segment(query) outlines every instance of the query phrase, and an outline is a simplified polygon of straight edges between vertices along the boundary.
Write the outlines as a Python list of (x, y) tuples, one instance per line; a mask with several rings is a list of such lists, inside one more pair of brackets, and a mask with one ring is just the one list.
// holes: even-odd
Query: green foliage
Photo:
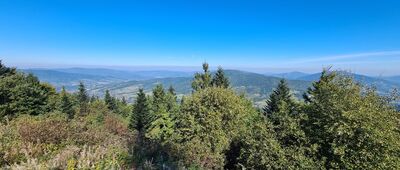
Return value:
[(5, 67), (7, 66), (3, 65), (1, 59), (0, 62), (0, 77), (4, 77), (10, 75), (16, 74), (16, 70), (15, 68)]
[(166, 95), (167, 111), (171, 112), (172, 113), (177, 113), (179, 108), (177, 101), (177, 97), (175, 92), (172, 86), (170, 86), (170, 87), (167, 94)]
[(106, 90), (104, 100), (109, 109), (112, 111), (117, 109), (116, 100), (114, 97), (112, 97), (109, 91), (110, 90)]
[(194, 76), (194, 80), (192, 82), (192, 87), (194, 91), (195, 91), (207, 88), (212, 86), (212, 76), (209, 70), (209, 66), (208, 63), (203, 63), (203, 73), (196, 73)]
[(188, 166), (195, 164), (203, 168), (219, 168), (224, 166), (225, 158), (224, 153), (229, 147), (230, 142), (247, 127), (244, 126), (247, 117), (255, 113), (255, 110), (253, 109), (248, 101), (236, 95), (232, 90), (220, 88), (208, 88), (196, 92), (191, 96), (186, 98), (182, 106), (181, 111), (177, 116), (177, 125), (174, 140), (174, 146), (184, 165)]
[(212, 80), (212, 82), (211, 82), (213, 86), (218, 87), (224, 88), (228, 88), (230, 84), (228, 79), (225, 75), (224, 71), (223, 71), (222, 67), (218, 67), (218, 69), (215, 75)]
[(59, 109), (62, 113), (66, 113), (67, 114), (69, 119), (73, 119), (75, 114), (75, 110), (73, 109), (73, 105), (70, 98), (69, 94), (66, 91), (64, 87), (63, 87), (61, 92), (60, 94), (60, 98)]
[(281, 103), (285, 103), (287, 105), (288, 109), (287, 111), (289, 112), (293, 112), (296, 106), (292, 96), (289, 88), (286, 81), (283, 79), (281, 79), (277, 87), (272, 93), (269, 97), (269, 100), (267, 100), (267, 104), (263, 110), (264, 110), (264, 114), (268, 117), (270, 117), (273, 116), (271, 115), (280, 111), (279, 108)]
[(170, 137), (174, 132), (174, 128), (175, 124), (170, 113), (169, 113), (164, 106), (157, 111), (155, 119), (150, 124), (149, 129), (146, 135), (148, 138), (159, 141), (164, 144)]
[(78, 89), (77, 100), (78, 98), (79, 106), (79, 111), (80, 115), (82, 115), (87, 112), (88, 103), (89, 101), (89, 97), (87, 93), (87, 91), (84, 84), (82, 83), (84, 82), (80, 82)]
[(242, 145), (240, 157), (238, 162), (240, 167), (236, 167), (238, 168), (263, 169), (285, 169), (288, 162), (284, 155), (285, 153), (283, 149), (275, 138), (274, 133), (269, 123), (265, 121), (261, 118), (259, 118), (252, 121), (251, 130), (246, 134), (242, 140)]
[(264, 114), (269, 122), (271, 122), (274, 131), (278, 140), (282, 146), (289, 147), (301, 147), (308, 143), (304, 132), (301, 128), (300, 122), (303, 118), (303, 114), (299, 113), (298, 109), (298, 105), (292, 96), (285, 80), (283, 78), (270, 96), (269, 100), (267, 100), (267, 104), (264, 109)]
[(238, 161), (237, 168), (261, 169), (319, 169), (318, 161), (316, 161), (308, 157), (309, 152), (307, 152), (306, 148), (298, 147), (295, 148), (282, 146), (277, 138), (276, 140), (275, 133), (273, 127), (269, 122), (264, 120), (263, 118), (256, 117), (251, 121), (250, 130), (246, 134), (241, 140), (241, 153)]
[(149, 124), (150, 126), (151, 118), (149, 104), (143, 89), (139, 89), (139, 92), (137, 93), (137, 97), (133, 106), (133, 113), (130, 119), (130, 121), (129, 128), (133, 130), (137, 130), (140, 134), (144, 134), (148, 128)]
[(174, 90), (171, 86), (166, 94), (162, 86), (163, 85), (157, 85), (153, 91), (153, 98), (152, 111), (153, 119), (149, 128), (147, 135), (150, 139), (157, 140), (161, 143), (165, 143), (170, 137), (174, 131), (175, 124), (173, 115), (177, 113), (178, 111), (177, 99)]
[(127, 105), (127, 102), (125, 97), (123, 96), (121, 100), (121, 102), (123, 105)]
[(155, 114), (159, 111), (165, 107), (166, 107), (166, 95), (163, 87), (162, 84), (157, 84), (155, 88), (154, 87), (152, 94), (153, 92), (152, 99), (152, 108), (153, 114)]
[(129, 142), (132, 137), (127, 128), (127, 124), (120, 117), (113, 115), (106, 115), (103, 123), (95, 126), (90, 125), (91, 121), (89, 121), (96, 116), (89, 114), (81, 119), (68, 120), (67, 117), (59, 113), (49, 113), (51, 114), (36, 116), (22, 116), (17, 118), (6, 124), (0, 124), (0, 154), (4, 153), (0, 159), (0, 167), (3, 169), (61, 169), (71, 168), (80, 169), (89, 169), (102, 167), (106, 169), (113, 168), (122, 169), (126, 169), (128, 164), (126, 161), (129, 157), (128, 149), (129, 147)]
[(94, 95), (92, 95), (90, 99), (90, 103), (93, 103), (98, 100), (98, 97)]
[(55, 89), (49, 85), (40, 83), (38, 79), (32, 75), (26, 75), (19, 73), (15, 73), (0, 77), (0, 120), (4, 120), (5, 117), (12, 118), (18, 115), (23, 114), (37, 115), (42, 114), (54, 109), (51, 104), (50, 98), (55, 95)]
[(308, 119), (304, 125), (308, 136), (311, 142), (318, 145), (318, 156), (321, 160), (325, 160), (325, 168), (351, 169), (399, 169), (399, 151), (400, 147), (399, 142), (400, 138), (398, 128), (398, 113), (384, 100), (373, 91), (365, 90), (350, 78), (338, 75), (334, 72), (329, 73), (328, 71), (324, 70), (319, 81), (314, 83), (305, 96), (307, 103), (305, 109)]

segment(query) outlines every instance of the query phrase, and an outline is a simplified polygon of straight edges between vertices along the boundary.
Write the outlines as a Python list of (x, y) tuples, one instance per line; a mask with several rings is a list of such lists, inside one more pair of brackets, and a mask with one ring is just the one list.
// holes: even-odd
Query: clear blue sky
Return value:
[(65, 0), (61, 1), (25, 0), (0, 0), (0, 58), (11, 65), (20, 66), (56, 66), (69, 65), (130, 66), (144, 65), (153, 66), (196, 66), (207, 60), (212, 65), (221, 65), (226, 67), (263, 68), (267, 71), (274, 69), (308, 71), (315, 71), (329, 65), (342, 69), (371, 74), (400, 74), (400, 0), (321, 0), (309, 1), (305, 0), (287, 1), (282, 0), (268, 1), (233, 0), (225, 1), (208, 1), (204, 0), (194, 1), (91, 1)]

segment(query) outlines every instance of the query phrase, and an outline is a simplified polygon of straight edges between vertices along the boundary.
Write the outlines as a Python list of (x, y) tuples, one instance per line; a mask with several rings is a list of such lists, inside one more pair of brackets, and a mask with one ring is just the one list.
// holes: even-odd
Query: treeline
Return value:
[[(324, 70), (319, 80), (310, 87), (301, 100), (294, 97), (285, 80), (280, 82), (267, 101), (265, 108), (259, 110), (243, 95), (239, 95), (230, 87), (228, 79), (220, 67), (214, 75), (209, 71), (208, 64), (203, 63), (203, 73), (196, 73), (192, 83), (193, 93), (178, 99), (172, 86), (166, 89), (159, 83), (149, 95), (140, 89), (133, 104), (127, 104), (124, 99), (116, 99), (107, 91), (103, 99), (87, 95), (85, 87), (81, 84), (77, 93), (71, 94), (63, 90), (57, 94), (52, 86), (41, 83), (33, 75), (25, 75), (0, 64), (0, 119), (7, 124), (4, 129), (12, 129), (13, 121), (18, 122), (22, 115), (31, 115), (28, 120), (49, 119), (40, 117), (52, 113), (65, 116), (67, 131), (76, 131), (76, 124), (87, 127), (79, 130), (92, 136), (97, 127), (112, 135), (110, 138), (125, 141), (125, 143), (107, 143), (109, 148), (115, 147), (120, 149), (93, 162), (87, 168), (106, 167), (107, 162), (117, 162), (117, 168), (160, 169), (329, 169), (400, 169), (400, 115), (391, 104), (395, 97), (380, 96), (371, 88), (367, 88), (355, 82), (350, 78), (333, 71)], [(10, 146), (2, 143), (23, 140), (26, 133), (22, 133), (17, 125), (15, 134), (2, 131), (7, 137), (1, 137), (0, 162), (3, 167), (26, 162), (28, 158), (10, 159)], [(69, 146), (104, 145), (105, 139), (92, 143), (70, 134), (64, 138), (47, 142), (38, 135), (39, 142), (34, 142), (36, 138), (29, 140), (35, 144), (46, 143), (46, 146), (57, 144), (58, 150), (56, 155)], [(78, 163), (82, 158), (75, 155), (60, 164), (59, 168), (78, 168), (84, 165)], [(39, 161), (49, 165), (51, 154), (43, 159), (38, 153)], [(77, 154), (84, 149), (78, 149)], [(81, 140), (85, 142), (76, 143)]]

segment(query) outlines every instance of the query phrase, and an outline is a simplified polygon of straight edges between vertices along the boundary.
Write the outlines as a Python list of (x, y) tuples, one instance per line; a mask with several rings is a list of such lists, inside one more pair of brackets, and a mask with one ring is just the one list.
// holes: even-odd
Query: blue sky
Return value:
[(376, 0), (314, 0), (292, 1), (286, 0), (264, 1), (209, 1), (205, 0), (195, 1), (79, 1), (72, 0), (56, 1), (38, 1), (0, 0), (0, 58), (7, 64), (22, 67), (94, 66), (199, 66), (204, 60), (213, 65), (220, 65), (227, 68), (242, 68), (268, 72), (291, 71), (295, 70), (310, 72), (318, 71), (327, 66), (368, 74), (400, 74), (400, 1)]

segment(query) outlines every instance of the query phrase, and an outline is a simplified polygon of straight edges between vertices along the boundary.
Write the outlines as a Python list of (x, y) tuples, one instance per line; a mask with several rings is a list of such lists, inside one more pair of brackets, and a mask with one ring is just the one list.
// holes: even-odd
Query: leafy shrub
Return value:
[(18, 132), (23, 142), (30, 143), (28, 142), (37, 143), (52, 143), (59, 144), (69, 138), (70, 127), (67, 120), (60, 118), (40, 120), (35, 120), (27, 118), (25, 118), (18, 121)]
[(67, 119), (65, 114), (57, 113), (51, 113), (51, 114), (39, 116), (22, 116), (13, 120), (9, 123), (0, 125), (0, 157), (0, 167), (15, 169), (28, 169), (33, 168), (44, 169), (48, 168), (53, 169), (67, 169), (69, 167), (80, 169), (120, 169), (128, 166), (127, 160), (130, 156), (130, 147), (134, 134), (127, 130), (127, 123), (123, 119), (116, 115), (105, 115), (103, 123), (98, 122), (93, 126), (93, 121), (89, 120), (99, 116), (96, 112), (90, 115), (70, 120)]

